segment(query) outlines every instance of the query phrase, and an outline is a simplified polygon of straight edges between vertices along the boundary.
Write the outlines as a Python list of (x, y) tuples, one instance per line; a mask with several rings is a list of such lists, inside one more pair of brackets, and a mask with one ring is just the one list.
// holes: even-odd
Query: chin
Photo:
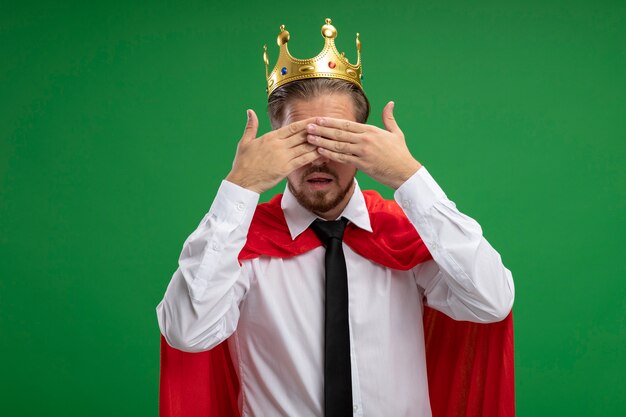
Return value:
[(346, 196), (350, 190), (353, 182), (349, 182), (345, 188), (337, 187), (336, 189), (320, 191), (309, 190), (305, 190), (306, 184), (302, 184), (297, 190), (289, 181), (288, 187), (298, 202), (306, 209), (316, 214), (324, 214), (332, 210), (343, 203), (347, 204)]
[(315, 213), (325, 213), (331, 210), (336, 207), (341, 201), (343, 197), (339, 195), (341, 194), (330, 192), (314, 192), (313, 194), (307, 195), (302, 199), (306, 201), (306, 205), (304, 205), (302, 201), (299, 200), (301, 204), (307, 208)]

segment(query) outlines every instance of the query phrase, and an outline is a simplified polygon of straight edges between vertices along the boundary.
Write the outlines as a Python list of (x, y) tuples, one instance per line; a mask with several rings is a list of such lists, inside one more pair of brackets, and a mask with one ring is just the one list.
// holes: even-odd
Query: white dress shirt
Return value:
[[(177, 269), (157, 310), (160, 329), (170, 345), (181, 350), (195, 352), (209, 349), (227, 339), (241, 382), (240, 406), (244, 417), (323, 416), (323, 388), (324, 246), (287, 260), (265, 256), (239, 263), (237, 259), (243, 245), (260, 195), (223, 180), (209, 212), (184, 244)], [(499, 255), (484, 238), (477, 222), (458, 211), (423, 166), (396, 191), (394, 196), (425, 243), (434, 258), (407, 271), (394, 270), (365, 259), (343, 244), (348, 274), (352, 384), (354, 415), (373, 417), (431, 417), (428, 392), (422, 316), (424, 303), (458, 320), (489, 322), (503, 320), (513, 306), (514, 288), (510, 271), (503, 266)], [(303, 232), (317, 216), (300, 206), (287, 187), (282, 200), (282, 206), (292, 239)], [(352, 197), (341, 215), (361, 229), (371, 231), (370, 221), (362, 192), (357, 183)]]

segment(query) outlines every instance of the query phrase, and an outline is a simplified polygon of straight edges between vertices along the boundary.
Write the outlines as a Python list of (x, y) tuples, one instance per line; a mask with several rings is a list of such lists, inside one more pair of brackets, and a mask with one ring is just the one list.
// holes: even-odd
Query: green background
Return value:
[[(311, 57), (323, 47), (319, 30), (325, 17), (332, 17), (339, 31), (338, 47), (355, 61), (354, 33), (361, 32), (366, 90), (374, 107), (370, 123), (380, 125), (380, 112), (388, 99), (396, 101), (396, 116), (414, 155), (426, 166), (462, 211), (477, 219), (516, 280), (516, 373), (518, 416), (626, 416), (624, 385), (626, 330), (624, 246), (626, 119), (626, 1), (554, 1), (402, 2), (365, 0), (341, 4), (313, 2), (88, 2), (52, 1), (45, 3), (2, 1), (0, 12), (0, 414), (10, 416), (153, 416), (157, 414), (159, 337), (155, 309), (174, 270), (183, 241), (207, 211), (222, 178), (227, 174), (250, 107), (258, 111), (262, 131), (268, 130), (262, 45), (267, 42), (272, 66), (277, 56), (275, 37), (282, 22), (290, 29), (293, 55)], [(392, 193), (361, 175), (362, 186)]]

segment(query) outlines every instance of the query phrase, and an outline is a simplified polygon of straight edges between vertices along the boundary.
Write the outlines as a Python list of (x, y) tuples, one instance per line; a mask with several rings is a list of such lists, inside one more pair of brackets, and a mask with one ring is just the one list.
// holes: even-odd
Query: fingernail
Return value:
[(310, 132), (315, 132), (316, 127), (315, 124), (310, 124), (308, 125), (307, 126), (307, 130)]
[(248, 120), (250, 120), (251, 114), (249, 108), (247, 111), (246, 109), (247, 119)]
[(307, 137), (308, 141), (312, 142), (316, 142), (317, 140), (317, 136), (311, 135), (307, 135)]
[(317, 120), (316, 118), (316, 123), (319, 125), (323, 125), (324, 123), (324, 119), (322, 118), (318, 118)]

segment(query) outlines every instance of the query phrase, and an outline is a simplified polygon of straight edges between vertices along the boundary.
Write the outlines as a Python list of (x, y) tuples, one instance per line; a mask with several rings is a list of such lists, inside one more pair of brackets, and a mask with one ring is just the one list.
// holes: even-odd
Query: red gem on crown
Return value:
[(333, 62), (331, 61), (330, 60), (328, 64), (329, 68), (334, 69), (336, 66), (337, 65)]

